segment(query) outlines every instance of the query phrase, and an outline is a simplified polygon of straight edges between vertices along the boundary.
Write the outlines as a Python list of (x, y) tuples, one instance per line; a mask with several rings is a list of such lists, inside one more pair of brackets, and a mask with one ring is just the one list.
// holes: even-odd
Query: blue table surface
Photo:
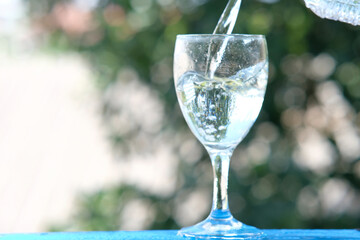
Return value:
[[(178, 240), (191, 239), (178, 236), (176, 230), (154, 230), (152, 231), (124, 231), (102, 232), (65, 232), (43, 233), (21, 234), (0, 234), (0, 240), (73, 240), (118, 240), (122, 239), (131, 240), (147, 239), (160, 240), (167, 240), (171, 239)], [(326, 240), (356, 239), (360, 239), (360, 230), (293, 230), (264, 230), (265, 236), (260, 239), (269, 240), (300, 240), (302, 239), (311, 240), (328, 239)]]

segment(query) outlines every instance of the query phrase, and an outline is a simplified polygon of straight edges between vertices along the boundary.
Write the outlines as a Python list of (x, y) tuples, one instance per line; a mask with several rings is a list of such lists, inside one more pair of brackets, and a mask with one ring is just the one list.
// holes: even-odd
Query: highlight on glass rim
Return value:
[(360, 59), (360, 2), (355, 0), (131, 0), (5, 0), (0, 2), (0, 238), (37, 238), (46, 240), (50, 238), (181, 239), (359, 239), (360, 207)]

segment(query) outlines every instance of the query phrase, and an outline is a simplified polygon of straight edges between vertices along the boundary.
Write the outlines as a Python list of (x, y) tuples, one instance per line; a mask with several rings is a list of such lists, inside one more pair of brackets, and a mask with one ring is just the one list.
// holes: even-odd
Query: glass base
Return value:
[(190, 227), (182, 228), (178, 233), (178, 235), (185, 237), (189, 239), (241, 239), (263, 239), (265, 235), (264, 235), (262, 231), (254, 227), (246, 225), (235, 219), (231, 215), (225, 218), (212, 217), (213, 215), (212, 213), (208, 218), (201, 222), (195, 225)]

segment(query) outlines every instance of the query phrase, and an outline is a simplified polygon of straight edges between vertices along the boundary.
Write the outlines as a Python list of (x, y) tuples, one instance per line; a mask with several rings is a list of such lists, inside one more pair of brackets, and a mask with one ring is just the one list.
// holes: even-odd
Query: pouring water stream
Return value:
[[(214, 30), (213, 34), (231, 34), (234, 28), (240, 8), (242, 0), (229, 0), (229, 1), (222, 14)], [(207, 62), (205, 72), (205, 76), (211, 79), (213, 79), (216, 71), (222, 59), (224, 52), (226, 46), (228, 42), (228, 38), (225, 38), (222, 43), (211, 43), (209, 46)]]

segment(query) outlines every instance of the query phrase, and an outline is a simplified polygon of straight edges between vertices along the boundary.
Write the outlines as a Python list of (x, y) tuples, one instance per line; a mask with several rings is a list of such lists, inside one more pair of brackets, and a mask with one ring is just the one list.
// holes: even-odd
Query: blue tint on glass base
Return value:
[(264, 235), (262, 231), (254, 227), (246, 225), (237, 220), (233, 217), (229, 211), (213, 210), (208, 218), (201, 222), (193, 226), (184, 228), (181, 229), (178, 234), (181, 236), (186, 237), (190, 239), (235, 239), (263, 239)]
[[(177, 240), (192, 239), (179, 236), (177, 230), (159, 230), (157, 231), (125, 231), (103, 232), (68, 232), (21, 234), (0, 234), (0, 240)], [(255, 239), (272, 240), (360, 240), (360, 231), (354, 229), (344, 230), (310, 230), (290, 229), (285, 230), (273, 229), (274, 230), (264, 229), (265, 234)]]

